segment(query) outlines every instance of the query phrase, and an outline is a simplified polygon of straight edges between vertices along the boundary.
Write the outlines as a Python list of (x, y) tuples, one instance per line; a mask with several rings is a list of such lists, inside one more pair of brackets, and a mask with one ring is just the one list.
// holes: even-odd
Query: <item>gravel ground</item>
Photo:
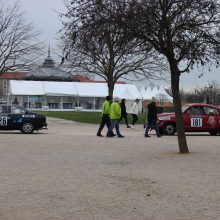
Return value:
[(178, 154), (177, 136), (164, 136), (158, 139), (153, 131), (150, 138), (144, 138), (144, 131), (142, 126), (137, 126), (133, 130), (121, 125), (121, 131), (126, 137), (121, 139), (117, 138), (96, 137), (97, 125), (83, 124), (48, 118), (49, 129), (30, 135), (25, 135), (18, 132), (0, 132), (1, 143), (0, 148), (0, 220), (220, 220), (220, 136), (211, 136), (207, 134), (188, 134), (187, 138), (190, 154), (186, 155)]

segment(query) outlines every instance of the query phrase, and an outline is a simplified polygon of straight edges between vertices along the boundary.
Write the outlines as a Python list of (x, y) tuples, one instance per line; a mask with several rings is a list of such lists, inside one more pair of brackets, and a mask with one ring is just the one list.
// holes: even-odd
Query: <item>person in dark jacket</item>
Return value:
[(110, 96), (106, 96), (106, 98), (102, 106), (102, 116), (101, 121), (97, 134), (97, 136), (102, 137), (101, 131), (102, 131), (105, 125), (106, 125), (109, 130), (110, 124), (111, 126), (110, 117), (110, 112), (111, 100), (112, 100)]
[(156, 104), (153, 100), (149, 105), (148, 103), (148, 109), (147, 122), (147, 126), (145, 130), (145, 137), (151, 137), (148, 134), (149, 129), (153, 127), (155, 129), (157, 136), (157, 137), (161, 137), (161, 133), (160, 135), (159, 130), (157, 122), (157, 111)]
[(119, 120), (119, 123), (122, 119), (123, 117), (127, 126), (127, 128), (131, 128), (130, 127), (128, 124), (128, 122), (127, 115), (125, 101), (126, 103), (125, 99), (122, 99), (120, 104), (121, 108), (121, 116)]

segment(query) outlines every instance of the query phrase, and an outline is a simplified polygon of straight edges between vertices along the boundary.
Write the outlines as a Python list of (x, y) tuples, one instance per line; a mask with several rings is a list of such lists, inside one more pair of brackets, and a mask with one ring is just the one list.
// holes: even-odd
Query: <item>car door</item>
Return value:
[(220, 127), (220, 114), (218, 110), (216, 108), (212, 107), (204, 107), (205, 112), (206, 116), (206, 127), (207, 131), (218, 130)]
[(21, 108), (23, 107), (17, 106), (13, 106), (12, 104), (11, 109), (10, 115), (9, 113), (8, 115), (9, 118), (8, 125), (12, 130), (20, 130), (21, 124), (22, 126), (23, 118), (22, 116), (25, 114), (25, 109)]
[(192, 106), (183, 114), (184, 126), (186, 131), (193, 132), (205, 131), (206, 129), (206, 117), (203, 106)]

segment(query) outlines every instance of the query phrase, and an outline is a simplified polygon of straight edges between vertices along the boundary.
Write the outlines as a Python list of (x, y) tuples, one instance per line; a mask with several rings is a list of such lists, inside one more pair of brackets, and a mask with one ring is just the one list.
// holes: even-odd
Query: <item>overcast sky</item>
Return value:
[[(47, 46), (50, 42), (51, 48), (55, 48), (56, 44), (57, 32), (61, 27), (61, 23), (58, 16), (57, 11), (61, 12), (65, 10), (64, 3), (63, 5), (63, 0), (18, 0), (21, 6), (21, 10), (26, 13), (27, 21), (33, 23), (36, 29), (41, 30), (41, 37)], [(186, 90), (190, 90), (195, 87), (200, 86), (199, 87), (207, 85), (209, 82), (214, 81), (220, 84), (220, 73), (219, 69), (213, 68), (211, 72), (205, 70), (203, 77), (199, 78), (200, 72), (199, 70), (195, 70), (190, 73), (184, 73), (181, 78), (180, 87)], [(171, 86), (167, 83), (161, 83), (162, 84), (168, 87)], [(14, 2), (15, 0), (9, 0)], [(47, 48), (44, 49), (47, 51)], [(158, 81), (157, 84), (160, 84)]]
[[(17, 0), (20, 2), (21, 10), (24, 11), (27, 18), (27, 21), (33, 23), (35, 28), (39, 30), (40, 30), (42, 39), (46, 44), (50, 43), (52, 47), (56, 46), (57, 31), (62, 27), (59, 19), (58, 12), (63, 12), (65, 9), (64, 5), (62, 0)], [(10, 0), (13, 1), (15, 0)]]

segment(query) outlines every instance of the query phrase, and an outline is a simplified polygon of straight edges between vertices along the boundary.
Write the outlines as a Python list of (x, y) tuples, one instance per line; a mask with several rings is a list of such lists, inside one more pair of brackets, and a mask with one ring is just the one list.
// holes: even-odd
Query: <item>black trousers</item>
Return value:
[(132, 116), (132, 125), (134, 125), (138, 120), (138, 116), (135, 114), (131, 114)]
[(127, 113), (126, 113), (122, 115), (121, 116), (119, 120), (119, 123), (122, 119), (123, 117), (125, 120), (126, 125), (128, 126), (128, 124)]
[(111, 124), (111, 123), (109, 115), (104, 114), (101, 119), (101, 121), (97, 134), (101, 134), (101, 132), (103, 129), (105, 125), (106, 125), (108, 129), (109, 129), (109, 128)]
[(152, 120), (154, 121), (148, 121), (148, 122), (145, 132), (145, 136), (149, 135), (148, 134), (148, 132), (150, 128), (154, 128), (156, 132), (157, 136), (160, 136), (158, 125), (156, 120)]

